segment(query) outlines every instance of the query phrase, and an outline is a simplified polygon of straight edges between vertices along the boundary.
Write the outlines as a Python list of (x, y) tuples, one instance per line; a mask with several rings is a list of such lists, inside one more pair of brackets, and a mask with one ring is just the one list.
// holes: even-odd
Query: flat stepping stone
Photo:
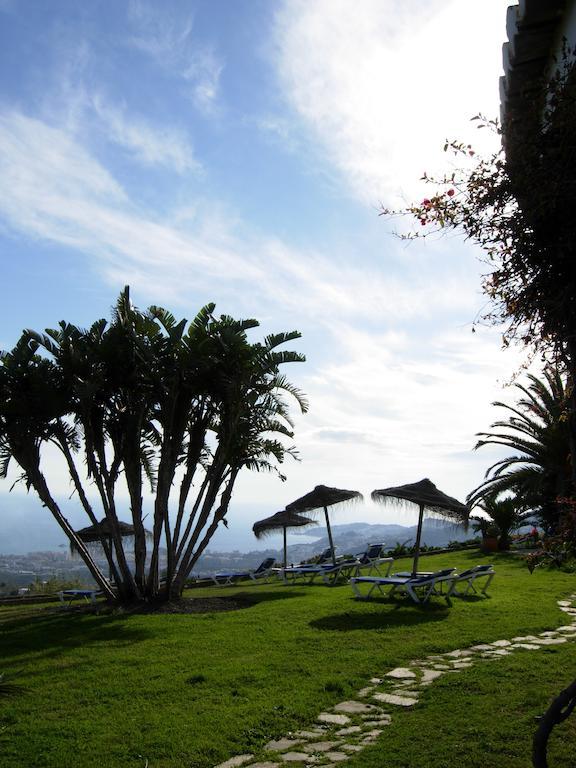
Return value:
[(512, 647), (512, 648), (517, 649), (524, 649), (528, 650), (539, 649), (540, 647), (539, 645), (526, 643), (514, 643)]
[(463, 669), (468, 668), (473, 666), (472, 662), (460, 661), (454, 663), (453, 668), (456, 669)]
[(326, 713), (322, 713), (317, 717), (318, 721), (335, 725), (346, 725), (350, 722), (350, 718), (343, 714)]
[(498, 640), (491, 644), (492, 647), (497, 647), (495, 648), (502, 647), (506, 647), (511, 645), (511, 641), (507, 640)]
[(340, 736), (344, 736), (351, 735), (356, 733), (360, 733), (363, 727), (354, 725), (340, 730), (336, 731), (336, 735)]
[(376, 685), (381, 683), (384, 681), (380, 678), (374, 677), (375, 678), (371, 678), (369, 682)]
[(282, 738), (277, 740), (273, 740), (269, 742), (264, 746), (264, 750), (269, 751), (284, 751), (291, 748), (296, 746), (302, 743), (302, 739)]
[(450, 668), (450, 667), (444, 664), (435, 664), (433, 667), (434, 670), (439, 670), (443, 671), (451, 669)]
[(513, 638), (512, 637), (512, 642), (531, 642), (537, 639), (537, 637), (532, 635), (528, 635), (530, 636), (521, 636)]
[(326, 732), (322, 728), (317, 730), (313, 730), (307, 731), (306, 730), (295, 732), (293, 736), (300, 737), (303, 739), (313, 739), (317, 738), (321, 736)]
[(336, 712), (342, 712), (350, 714), (356, 714), (373, 713), (379, 709), (376, 706), (369, 704), (353, 700), (341, 702), (333, 707)]
[(495, 649), (491, 651), (487, 651), (482, 654), (483, 658), (484, 657), (490, 658), (488, 657), (502, 656), (509, 655), (510, 651), (503, 648), (499, 648), (501, 649)]
[(326, 757), (334, 762), (341, 762), (349, 759), (349, 755), (343, 752), (329, 752), (325, 753)]
[(430, 684), (434, 680), (442, 676), (443, 672), (444, 671), (436, 670), (425, 669), (423, 671), (421, 684), (426, 685)]
[(484, 651), (488, 650), (492, 648), (492, 645), (486, 644), (479, 644), (471, 647), (470, 650), (477, 651)]
[(392, 717), (388, 714), (383, 713), (378, 719), (374, 719), (369, 721), (367, 719), (364, 723), (364, 727), (368, 727), (383, 726), (390, 725), (392, 721)]
[(381, 729), (374, 729), (374, 730), (366, 734), (360, 743), (364, 745), (370, 744), (377, 740), (380, 735), (381, 735), (382, 731)]
[(403, 707), (410, 707), (418, 703), (417, 698), (413, 698), (406, 696), (402, 696), (394, 694), (378, 693), (373, 695), (375, 699), (381, 702)]
[(572, 633), (576, 632), (576, 625), (565, 625), (558, 628), (558, 632)]
[(387, 673), (386, 672), (386, 677), (390, 678), (399, 679), (411, 679), (416, 677), (416, 673), (411, 670), (407, 668), (398, 667)]
[(558, 632), (559, 631), (555, 630), (553, 631), (549, 631), (541, 632), (539, 636), (542, 637), (554, 637), (558, 636)]
[(282, 760), (285, 762), (298, 762), (313, 763), (318, 762), (319, 758), (313, 755), (308, 754), (303, 752), (289, 752), (282, 755)]
[(469, 649), (464, 650), (458, 649), (451, 652), (444, 654), (445, 657), (450, 658), (459, 658), (463, 656), (469, 656), (471, 652), (470, 651)]
[(255, 756), (252, 754), (244, 754), (242, 755), (237, 755), (231, 758), (215, 767), (216, 768), (235, 768), (239, 766), (243, 765), (251, 760)]
[(311, 744), (307, 745), (303, 748), (307, 753), (322, 752), (327, 752), (334, 749), (334, 747), (339, 747), (341, 742), (335, 741), (326, 741), (324, 742), (318, 742)]
[(369, 686), (360, 690), (357, 694), (359, 698), (364, 698), (368, 696), (374, 690), (374, 686)]
[(363, 747), (361, 745), (349, 744), (346, 743), (341, 745), (341, 749), (346, 751), (347, 752), (357, 752), (362, 751)]
[(540, 646), (556, 645), (566, 643), (568, 638), (562, 637), (556, 638), (538, 638), (532, 642)]

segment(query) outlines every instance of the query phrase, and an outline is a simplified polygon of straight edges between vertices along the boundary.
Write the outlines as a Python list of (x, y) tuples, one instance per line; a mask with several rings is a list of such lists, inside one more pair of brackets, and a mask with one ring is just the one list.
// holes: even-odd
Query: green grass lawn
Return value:
[[(518, 557), (492, 556), (497, 572), (488, 599), (455, 599), (451, 608), (438, 598), (423, 609), (404, 600), (354, 601), (350, 586), (334, 587), (250, 583), (227, 588), (192, 590), (189, 597), (246, 595), (251, 607), (223, 614), (93, 615), (47, 606), (0, 609), (0, 672), (16, 673), (27, 693), (0, 701), (0, 764), (5, 768), (140, 767), (161, 768), (209, 768), (237, 753), (257, 752), (268, 740), (311, 725), (320, 711), (352, 696), (372, 677), (430, 654), (554, 628), (566, 622), (555, 601), (576, 591), (575, 576), (546, 570), (530, 575)], [(390, 768), (462, 766), (487, 768), (528, 766), (534, 718), (545, 709), (549, 700), (575, 677), (576, 642), (537, 651), (518, 651), (510, 657), (489, 661), (434, 682), (415, 709), (397, 714), (380, 741), (347, 763), (355, 768), (385, 765)], [(474, 551), (421, 558), (422, 570), (453, 566), (462, 569), (489, 559)], [(560, 765), (571, 766), (576, 749), (575, 727), (568, 721), (562, 728), (566, 738), (552, 745)], [(408, 560), (399, 561), (395, 570), (406, 569)]]

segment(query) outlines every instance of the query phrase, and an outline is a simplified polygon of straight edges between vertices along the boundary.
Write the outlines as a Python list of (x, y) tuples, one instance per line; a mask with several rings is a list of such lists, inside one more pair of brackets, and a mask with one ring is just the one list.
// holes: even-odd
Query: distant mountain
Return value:
[[(335, 544), (341, 552), (361, 551), (369, 543), (375, 543), (384, 542), (388, 548), (392, 548), (398, 543), (412, 545), (415, 541), (418, 526), (404, 526), (393, 524), (350, 523), (332, 526), (332, 533)], [(421, 543), (430, 546), (445, 546), (451, 541), (463, 541), (473, 536), (470, 532), (465, 531), (463, 527), (446, 521), (432, 519), (424, 520)], [(315, 528), (312, 534), (319, 537), (315, 543), (304, 545), (315, 549), (321, 549), (329, 544), (326, 527)], [(294, 532), (292, 536), (297, 537), (298, 533)]]

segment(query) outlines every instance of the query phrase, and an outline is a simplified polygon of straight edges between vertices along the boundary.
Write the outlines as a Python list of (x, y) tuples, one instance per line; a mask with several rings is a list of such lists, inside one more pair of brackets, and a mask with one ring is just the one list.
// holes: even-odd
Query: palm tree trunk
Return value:
[(84, 543), (78, 537), (62, 513), (58, 505), (51, 495), (43, 475), (39, 469), (35, 467), (28, 467), (26, 471), (28, 479), (42, 502), (51, 512), (71, 543), (81, 556), (94, 579), (109, 600), (116, 601), (116, 596), (102, 571), (98, 567), (94, 561)]

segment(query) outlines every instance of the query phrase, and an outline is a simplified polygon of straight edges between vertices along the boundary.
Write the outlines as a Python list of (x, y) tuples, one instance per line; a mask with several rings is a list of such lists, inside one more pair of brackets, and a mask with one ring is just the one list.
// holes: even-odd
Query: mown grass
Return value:
[[(15, 608), (0, 609), (0, 672), (16, 673), (27, 693), (0, 702), (0, 764), (9, 768), (127, 767), (148, 765), (152, 768), (208, 768), (237, 753), (256, 752), (270, 739), (311, 724), (321, 710), (355, 694), (373, 676), (427, 654), (549, 629), (565, 622), (555, 600), (574, 592), (574, 576), (545, 570), (531, 576), (519, 559), (499, 555), (491, 558), (498, 570), (488, 599), (454, 600), (451, 609), (438, 599), (423, 609), (403, 601), (356, 602), (349, 586), (332, 588), (263, 584), (190, 591), (190, 597), (243, 594), (250, 600), (250, 607), (229, 613), (134, 615), (98, 615), (34, 606), (25, 616)], [(506, 763), (478, 759), (486, 744), (506, 757), (510, 766), (527, 765), (526, 738), (531, 736), (534, 720), (557, 690), (569, 683), (575, 655), (572, 644), (549, 651), (522, 652), (437, 681), (425, 694), (426, 705), (396, 716), (381, 742), (352, 760), (355, 767), (385, 764), (394, 768), (422, 763), (406, 756), (422, 750), (427, 768), (449, 765), (498, 766)], [(423, 558), (421, 568), (432, 569), (453, 565), (462, 568), (489, 560), (475, 551)], [(471, 744), (472, 761), (462, 762), (462, 743)], [(398, 561), (397, 571), (406, 567), (408, 561)]]

